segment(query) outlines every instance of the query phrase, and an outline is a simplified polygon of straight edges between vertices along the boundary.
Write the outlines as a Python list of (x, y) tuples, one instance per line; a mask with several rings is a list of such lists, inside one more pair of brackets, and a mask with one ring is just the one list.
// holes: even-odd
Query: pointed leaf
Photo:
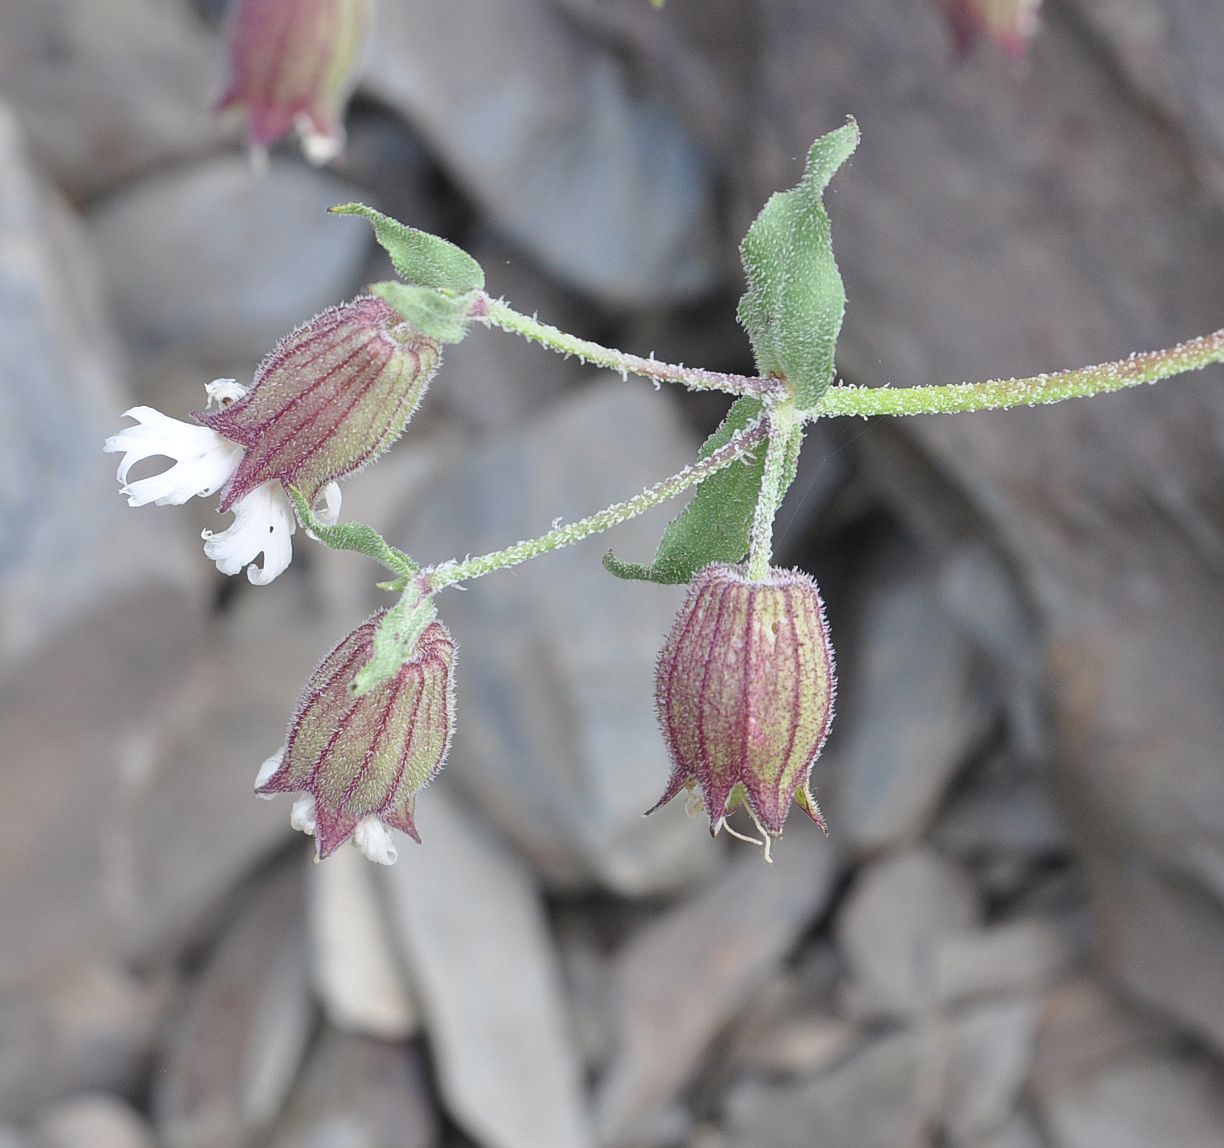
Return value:
[[(753, 518), (764, 471), (766, 445), (763, 441), (751, 455), (727, 466), (703, 481), (685, 510), (667, 526), (653, 562), (648, 565), (621, 562), (610, 551), (604, 558), (604, 567), (617, 577), (669, 584), (687, 583), (698, 570), (714, 562), (736, 563), (743, 559), (749, 548)], [(699, 455), (703, 460), (760, 417), (763, 404), (757, 399), (743, 396), (734, 403), (723, 422), (704, 444)], [(802, 431), (796, 426), (788, 442), (783, 491), (793, 483)]]
[(476, 297), (475, 291), (459, 295), (447, 295), (436, 289), (392, 280), (376, 283), (369, 287), (370, 293), (383, 299), (394, 307), (406, 321), (426, 335), (443, 343), (458, 343), (467, 335), (468, 317)]
[(845, 291), (833, 254), (829, 220), (821, 198), (831, 178), (856, 147), (859, 137), (858, 125), (851, 119), (845, 126), (818, 139), (811, 148), (803, 178), (793, 190), (772, 195), (741, 243), (741, 255), (749, 287), (739, 304), (738, 317), (751, 339), (759, 373), (788, 379), (799, 410), (811, 411), (833, 380), (835, 346), (844, 315)]
[(387, 251), (398, 274), (409, 283), (460, 292), (482, 289), (485, 283), (483, 269), (468, 253), (443, 238), (409, 227), (360, 203), (347, 203), (329, 209), (335, 214), (361, 216), (372, 224), (377, 240)]
[(296, 487), (290, 487), (290, 494), (299, 518), (305, 528), (331, 549), (355, 551), (375, 560), (401, 576), (408, 576), (420, 568), (403, 552), (389, 545), (375, 529), (363, 523), (356, 522), (328, 525), (319, 519), (302, 493)]

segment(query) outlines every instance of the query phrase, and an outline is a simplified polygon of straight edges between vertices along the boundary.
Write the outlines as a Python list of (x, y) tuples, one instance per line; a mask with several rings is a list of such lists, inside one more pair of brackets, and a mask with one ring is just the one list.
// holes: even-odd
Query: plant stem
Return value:
[(1163, 350), (1132, 355), (1127, 359), (1074, 370), (1031, 377), (961, 384), (898, 388), (889, 386), (869, 388), (841, 385), (829, 388), (820, 400), (817, 413), (821, 417), (959, 413), (1047, 404), (1077, 397), (1088, 397), (1146, 383), (1152, 383), (1224, 360), (1224, 329)]
[(773, 412), (768, 419), (769, 433), (766, 457), (753, 520), (747, 570), (749, 579), (759, 582), (766, 580), (772, 555), (773, 523), (781, 500), (784, 466), (792, 431), (799, 420), (792, 406), (788, 405)]
[(503, 302), (485, 296), (480, 299), (471, 314), (472, 319), (519, 335), (564, 355), (573, 355), (585, 362), (593, 363), (618, 372), (624, 377), (633, 374), (660, 382), (679, 383), (691, 389), (715, 390), (734, 395), (751, 395), (765, 399), (783, 397), (786, 386), (780, 379), (721, 373), (666, 363), (625, 353), (569, 334), (516, 311)]
[(455, 584), (472, 580), (494, 571), (523, 563), (544, 553), (565, 547), (608, 529), (640, 514), (692, 487), (743, 456), (759, 445), (767, 434), (767, 421), (761, 419), (734, 436), (722, 447), (705, 458), (623, 502), (614, 505), (576, 522), (560, 526), (541, 536), (461, 562), (451, 561), (420, 574), (432, 593)]

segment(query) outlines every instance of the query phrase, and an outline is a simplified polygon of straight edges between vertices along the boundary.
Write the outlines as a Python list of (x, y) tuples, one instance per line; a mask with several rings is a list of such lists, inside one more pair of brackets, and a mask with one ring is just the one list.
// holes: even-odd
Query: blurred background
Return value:
[[(246, 379), (281, 334), (389, 271), (364, 224), (323, 210), (354, 198), (467, 246), (512, 305), (582, 335), (667, 359), (750, 372), (748, 344), (735, 322), (739, 238), (769, 193), (795, 183), (811, 140), (856, 115), (864, 141), (827, 196), (849, 301), (838, 371), (856, 384), (951, 382), (1083, 366), (1214, 330), (1224, 322), (1224, 10), (1213, 0), (1049, 0), (1025, 60), (980, 41), (962, 56), (935, 0), (566, 0), (383, 0), (341, 161), (320, 171), (283, 146), (259, 179), (242, 150), (241, 124), (209, 115), (224, 86), (223, 0), (5, 0), (0, 6), (0, 790), (0, 1144), (5, 1148), (908, 1148), (1219, 1148), (1224, 1136), (1224, 374), (1210, 372), (1094, 401), (1004, 414), (816, 425), (779, 525), (780, 556), (821, 580), (840, 661), (839, 716), (814, 780), (833, 832), (827, 841), (795, 815), (771, 865), (671, 806), (644, 821), (669, 772), (652, 713), (653, 661), (682, 595), (606, 576), (602, 548), (645, 561), (673, 508), (445, 599), (441, 612), (461, 645), (459, 731), (446, 775), (417, 804), (423, 842), (380, 871), (347, 849), (320, 867), (288, 822), (288, 801), (256, 802), (249, 791), (315, 661), (379, 603), (371, 564), (296, 540), (294, 565), (269, 589), (221, 578), (200, 553), (199, 530), (222, 525), (211, 505), (129, 510), (100, 444), (137, 402), (185, 418), (217, 375)], [(479, 552), (595, 509), (685, 465), (727, 404), (616, 379), (479, 329), (453, 349), (409, 435), (345, 490), (345, 517), (370, 521), (421, 561)]]

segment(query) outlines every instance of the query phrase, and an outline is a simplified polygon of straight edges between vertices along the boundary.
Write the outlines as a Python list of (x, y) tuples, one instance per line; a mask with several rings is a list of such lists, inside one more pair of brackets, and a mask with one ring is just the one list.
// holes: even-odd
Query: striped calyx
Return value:
[(802, 571), (771, 569), (765, 581), (750, 581), (742, 567), (714, 564), (696, 575), (657, 664), (657, 710), (674, 767), (669, 784), (656, 809), (686, 788), (699, 787), (713, 833), (719, 831), (731, 811), (743, 803), (760, 829), (769, 836), (779, 835), (793, 799), (823, 829), (824, 821), (807, 785), (811, 770), (822, 748), (831, 723), (835, 689), (834, 660), (820, 595), (815, 581)]
[(343, 113), (353, 89), (370, 24), (370, 0), (236, 0), (227, 27), (230, 68), (229, 84), (217, 108), (245, 107), (249, 140), (256, 149), (265, 149), (297, 128), (307, 158), (320, 164), (338, 156), (344, 144)]
[(297, 487), (313, 502), (325, 485), (358, 470), (391, 446), (413, 414), (440, 362), (439, 344), (408, 325), (390, 305), (372, 296), (362, 296), (347, 304), (327, 310), (285, 337), (260, 365), (250, 392), (218, 410), (192, 413), (196, 421), (245, 448), (241, 462), (222, 492), (221, 511), (227, 510), (251, 490), (272, 479)]
[(374, 636), (384, 612), (372, 617), (329, 652), (309, 679), (290, 724), (287, 742), (275, 770), (257, 780), (256, 793), (262, 796), (299, 792), (314, 799), (309, 813), (319, 858), (326, 858), (372, 819), (403, 831), (419, 842), (413, 818), (415, 795), (441, 771), (449, 747), (454, 715), (453, 669), (456, 647), (447, 629), (435, 620), (425, 629), (414, 654), (393, 677), (360, 697), (352, 697), (349, 687), (356, 672), (372, 657)]

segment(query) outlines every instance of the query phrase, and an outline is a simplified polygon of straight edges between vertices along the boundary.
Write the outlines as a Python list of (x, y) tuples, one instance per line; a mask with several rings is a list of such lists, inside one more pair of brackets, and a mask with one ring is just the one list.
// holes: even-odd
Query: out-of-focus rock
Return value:
[(215, 132), (209, 105), (219, 94), (223, 77), (220, 45), (198, 23), (182, 0), (113, 0), (102, 6), (94, 0), (44, 0), (8, 5), (0, 15), (0, 95), (14, 104), (40, 157), (68, 193), (79, 199), (106, 192), (134, 175), (203, 151)]
[(972, 1142), (972, 1148), (1047, 1148), (1047, 1142), (1042, 1136), (1031, 1116), (1024, 1112), (1018, 1112), (999, 1128)]
[[(625, 894), (638, 895), (681, 886), (713, 862), (708, 840), (676, 801), (646, 820), (640, 814), (656, 802), (665, 784), (669, 764), (653, 711), (654, 663), (682, 596), (676, 588), (617, 581), (603, 571), (599, 558), (610, 543), (625, 557), (650, 558), (667, 521), (680, 508), (670, 505), (623, 525), (615, 531), (478, 582), (440, 602), (441, 614), (461, 646), (457, 727), (449, 771), (553, 884), (571, 886), (597, 881)], [(605, 380), (555, 407), (534, 426), (499, 438), (443, 475), (435, 495), (409, 511), (405, 525), (395, 533), (422, 562), (480, 553), (547, 530), (552, 522), (577, 520), (690, 463), (696, 451), (666, 401), (649, 388)]]
[(747, 1079), (731, 1087), (726, 1100), (725, 1148), (810, 1148), (816, 1135), (821, 1148), (918, 1148), (926, 1143), (939, 1084), (934, 1063), (924, 1050), (924, 1042), (914, 1032), (904, 1031), (865, 1042), (853, 1055), (820, 1076), (798, 1085), (777, 1085)]
[(126, 508), (113, 483), (114, 461), (101, 454), (102, 439), (119, 428), (129, 398), (121, 382), (120, 348), (107, 316), (92, 247), (79, 221), (35, 171), (13, 115), (0, 105), (0, 420), (6, 428), (6, 446), (0, 468), (0, 583), (6, 607), (0, 614), (0, 669), (85, 610), (129, 589), (190, 591), (202, 585), (202, 572), (190, 562), (186, 523), (166, 525)]
[(166, 1006), (167, 984), (160, 980), (141, 980), (118, 968), (87, 958), (40, 971), (40, 975), (0, 990), (0, 1110), (6, 1119), (29, 1119), (42, 1106), (83, 1091), (104, 1090), (130, 1095), (146, 1074), (158, 1026)]
[[(426, 1067), (421, 1052), (412, 1047), (326, 1029), (315, 1044), (300, 1080), (270, 1143), (272, 1148), (433, 1148), (440, 1143), (438, 1120), (429, 1095)], [(364, 865), (369, 863), (355, 854)]]
[(44, 1148), (155, 1148), (152, 1136), (143, 1119), (128, 1103), (111, 1094), (96, 1093), (76, 1096), (60, 1102), (41, 1113), (34, 1128)]
[(945, 1052), (942, 1121), (955, 1144), (971, 1144), (1003, 1127), (1015, 1108), (1032, 1060), (1038, 1012), (1035, 998), (995, 999), (959, 1010), (942, 1031)]
[(1038, 858), (1066, 855), (1071, 848), (1063, 820), (1045, 779), (1007, 756), (990, 759), (954, 793), (940, 816), (935, 829), (935, 838), (943, 849), (959, 857), (976, 858), (999, 855)]
[(797, 824), (777, 846), (773, 865), (765, 865), (753, 851), (739, 856), (693, 900), (681, 904), (633, 938), (618, 958), (616, 1002), (618, 1043), (597, 1101), (601, 1138), (608, 1143), (630, 1142), (634, 1124), (664, 1105), (692, 1075), (719, 1030), (741, 1009), (826, 907), (841, 867), (838, 855), (814, 827)]
[(268, 877), (210, 957), (184, 1011), (172, 1029), (161, 1065), (153, 1079), (152, 1114), (159, 1141), (169, 1148), (239, 1148), (264, 1135), (281, 1108), (297, 1074), (313, 1020), (309, 983), (302, 857), (295, 857)]
[(1035, 1045), (1035, 1055), (1031, 1078), (1034, 1091), (1043, 1093), (1076, 1086), (1109, 1065), (1145, 1059), (1168, 1044), (1171, 1035), (1168, 1026), (1138, 1012), (1110, 993), (1099, 983), (1087, 977), (1077, 977), (1063, 983), (1045, 995)]
[(694, 296), (710, 288), (718, 275), (710, 174), (702, 155), (667, 109), (634, 95), (610, 52), (583, 39), (545, 0), (525, 0), (512, 8), (491, 0), (457, 10), (446, 0), (428, 0), (410, 5), (389, 5), (381, 15), (366, 80), (368, 87), (404, 114), (427, 138), (454, 179), (474, 198), (491, 222), (563, 279), (613, 303), (653, 304)]
[[(165, 735), (132, 773), (125, 816), (129, 850), (125, 855), (124, 881), (130, 924), (124, 939), (127, 951), (138, 958), (176, 950), (202, 936), (232, 890), (259, 862), (291, 836), (288, 800), (256, 800), (252, 791), (259, 764), (279, 748), (300, 691), (316, 663), (360, 617), (318, 611), (292, 568), (270, 592), (243, 585), (238, 599), (214, 623), (202, 648), (198, 677), (170, 706)], [(307, 544), (300, 531), (293, 540), (296, 548)]]
[(371, 242), (370, 230), (328, 215), (328, 207), (361, 197), (357, 190), (333, 176), (289, 160), (274, 161), (262, 177), (240, 156), (222, 156), (148, 178), (113, 197), (91, 214), (91, 225), (118, 317), (131, 337), (155, 347), (170, 344), (197, 355), (263, 357), (281, 337), (325, 307), (338, 303), (355, 293)]
[(442, 786), (430, 788), (419, 800), (416, 820), (425, 846), (403, 848), (397, 864), (377, 874), (387, 900), (392, 928), (407, 962), (420, 1001), (445, 1103), (456, 1122), (487, 1148), (582, 1148), (591, 1144), (577, 1046), (567, 1026), (560, 975), (536, 881), (524, 863), (483, 824), (453, 801)]
[(926, 851), (913, 851), (862, 868), (840, 908), (835, 923), (835, 933), (850, 970), (845, 992), (845, 1004), (853, 1015), (867, 1018), (921, 1013), (938, 1006), (938, 950), (947, 934), (966, 930), (977, 923), (978, 907), (972, 883), (959, 867)]
[(1224, 1089), (1218, 1070), (1201, 1059), (1166, 1056), (1117, 1065), (1088, 1080), (1049, 1093), (1042, 1098), (1041, 1108), (1055, 1148), (1147, 1148), (1158, 1143), (1164, 1148), (1218, 1148), (1224, 1136)]
[(751, 1008), (741, 1011), (734, 1027), (734, 1040), (728, 1052), (729, 1063), (746, 1073), (808, 1077), (825, 1070), (861, 1040), (862, 1034), (858, 1026), (834, 1016), (824, 993), (814, 993), (805, 975), (781, 975), (753, 994)]
[(312, 867), (309, 882), (309, 910), (313, 982), (326, 1016), (338, 1029), (388, 1040), (404, 1039), (419, 1029), (419, 1018), (397, 958), (374, 884), (371, 864), (354, 849), (341, 849), (328, 863)]
[(831, 823), (860, 850), (873, 851), (916, 843), (934, 816), (947, 785), (964, 766), (968, 753), (983, 734), (991, 712), (980, 690), (972, 651), (945, 616), (928, 570), (907, 553), (890, 553), (881, 562), (888, 572), (874, 580), (864, 595), (861, 633), (838, 649), (842, 685), (838, 717), (828, 749), (813, 774)]
[(1069, 966), (1076, 953), (1071, 941), (1048, 920), (1024, 917), (984, 929), (949, 933), (937, 944), (935, 977), (939, 999), (947, 1002), (996, 993), (1044, 988)]

